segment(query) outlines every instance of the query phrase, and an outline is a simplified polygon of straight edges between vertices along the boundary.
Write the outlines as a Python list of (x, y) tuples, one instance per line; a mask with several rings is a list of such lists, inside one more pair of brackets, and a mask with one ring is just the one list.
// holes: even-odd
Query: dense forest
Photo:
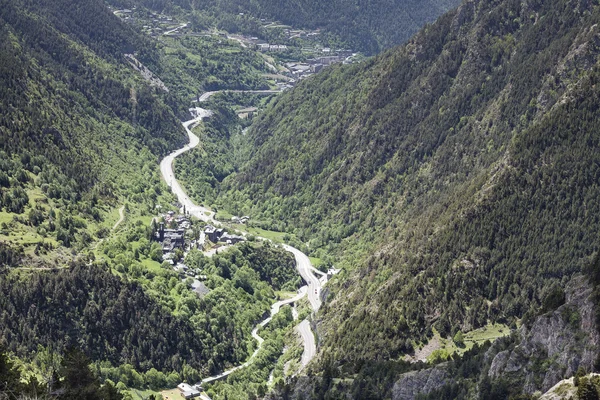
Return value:
[(2, 218), (0, 237), (3, 249), (12, 248), (12, 254), (7, 250), (2, 250), (2, 259), (10, 265), (15, 264), (15, 253), (22, 249), (26, 257), (40, 260), (40, 247), (51, 252), (59, 247), (82, 249), (94, 240), (96, 230), (119, 199), (128, 198), (153, 210), (155, 199), (162, 191), (155, 171), (148, 180), (143, 173), (157, 164), (158, 157), (185, 141), (185, 134), (168, 104), (174, 100), (171, 95), (151, 87), (129, 67), (123, 55), (137, 49), (139, 58), (151, 65), (159, 60), (158, 54), (149, 41), (120, 22), (100, 1), (91, 0), (74, 3), (66, 1), (43, 1), (39, 2), (3, 1), (0, 7), (0, 17), (3, 41), (0, 45), (0, 140), (0, 214)]
[[(57, 366), (57, 370), (53, 371), (51, 380), (46, 384), (36, 378), (26, 377), (4, 349), (0, 347), (0, 375), (3, 379), (0, 383), (0, 395), (4, 399), (40, 399), (75, 400), (79, 399), (94, 400), (121, 400), (126, 398), (112, 382), (101, 383), (91, 367), (89, 358), (77, 347), (69, 347)], [(147, 400), (158, 400), (152, 394)]]
[[(250, 331), (269, 309), (275, 297), (273, 289), (295, 290), (299, 284), (293, 257), (288, 252), (267, 243), (245, 243), (239, 247), (209, 258), (196, 251), (190, 253), (185, 261), (191, 268), (200, 268), (207, 277), (206, 284), (210, 291), (201, 297), (189, 289), (190, 282), (181, 280), (168, 264), (158, 272), (146, 270), (136, 261), (117, 267), (122, 273), (122, 277), (110, 272), (104, 261), (90, 267), (78, 262), (58, 272), (36, 274), (25, 278), (15, 274), (0, 275), (0, 285), (3, 295), (0, 301), (0, 338), (10, 352), (33, 361), (41, 346), (60, 353), (70, 347), (76, 347), (98, 362), (100, 376), (135, 387), (149, 386), (161, 388), (182, 378), (195, 383), (202, 376), (215, 373), (231, 365), (243, 362), (249, 355), (254, 344)], [(134, 379), (123, 365), (129, 365), (139, 377)], [(116, 260), (123, 260), (127, 250), (123, 248)], [(162, 385), (154, 382), (158, 373), (162, 378)], [(174, 373), (175, 379), (167, 378)]]
[(598, 249), (596, 237), (600, 231), (598, 202), (599, 160), (594, 150), (598, 145), (598, 50), (596, 39), (600, 9), (590, 2), (540, 2), (468, 2), (425, 28), (405, 45), (358, 65), (332, 67), (277, 98), (255, 121), (239, 146), (246, 158), (235, 161), (234, 173), (214, 187), (215, 205), (235, 215), (251, 215), (268, 227), (296, 234), (318, 254), (321, 249), (338, 256), (338, 264), (346, 271), (334, 279), (318, 325), (322, 351), (320, 370), (329, 362), (350, 376), (366, 359), (384, 363), (415, 352), (437, 334), (446, 339), (496, 321), (514, 329), (543, 310), (543, 300), (554, 285), (563, 284), (583, 268)]
[(187, 364), (199, 370), (205, 365), (208, 355), (203, 340), (187, 321), (175, 317), (165, 308), (158, 305), (145, 295), (140, 286), (126, 283), (101, 267), (87, 267), (83, 265), (73, 265), (69, 269), (53, 274), (40, 274), (25, 280), (13, 276), (1, 278), (2, 292), (2, 337), (11, 352), (24, 356), (35, 353), (40, 345), (61, 350), (70, 346), (78, 346), (94, 360), (107, 360), (115, 365), (130, 364), (139, 370), (146, 371), (153, 367), (167, 372), (183, 370), (183, 365)]

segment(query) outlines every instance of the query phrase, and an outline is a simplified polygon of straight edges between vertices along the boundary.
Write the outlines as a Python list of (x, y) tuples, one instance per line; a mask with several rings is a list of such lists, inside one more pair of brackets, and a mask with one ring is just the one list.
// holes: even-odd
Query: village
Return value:
[[(185, 212), (181, 214), (171, 211), (162, 214), (153, 221), (153, 239), (161, 245), (163, 262), (170, 264), (175, 272), (177, 272), (183, 281), (192, 280), (191, 286), (193, 291), (201, 297), (207, 294), (211, 290), (203, 283), (207, 278), (200, 269), (192, 269), (182, 261), (192, 248), (201, 251), (205, 256), (210, 257), (231, 246), (246, 240), (244, 236), (231, 233), (226, 229), (209, 224), (204, 225), (200, 222), (191, 219)], [(250, 220), (249, 216), (238, 217), (234, 215), (231, 222), (235, 224), (245, 224)]]
[(279, 29), (281, 38), (277, 41), (271, 42), (255, 36), (251, 36), (240, 33), (236, 34), (231, 34), (216, 29), (196, 31), (190, 22), (179, 21), (173, 16), (139, 10), (134, 7), (130, 9), (113, 10), (114, 14), (127, 23), (138, 26), (145, 33), (153, 37), (165, 36), (176, 37), (212, 37), (216, 36), (238, 42), (241, 47), (254, 50), (273, 59), (275, 65), (271, 65), (275, 74), (279, 75), (278, 89), (283, 90), (293, 87), (298, 81), (320, 72), (324, 68), (337, 63), (349, 64), (357, 62), (361, 59), (361, 55), (348, 49), (337, 49), (324, 46), (321, 42), (321, 30), (296, 29), (261, 17), (260, 22), (264, 30)]

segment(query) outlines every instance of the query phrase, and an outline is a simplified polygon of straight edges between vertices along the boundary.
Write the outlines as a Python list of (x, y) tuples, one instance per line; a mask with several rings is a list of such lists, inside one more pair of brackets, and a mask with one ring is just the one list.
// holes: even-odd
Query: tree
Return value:
[(461, 347), (461, 348), (465, 346), (464, 341), (464, 336), (462, 332), (463, 331), (458, 331), (455, 335), (453, 339), (454, 343), (458, 346), (456, 347)]
[(96, 400), (101, 400), (100, 393), (100, 384), (89, 367), (90, 360), (82, 351), (74, 347), (70, 347), (66, 351), (62, 361), (60, 373), (64, 378), (62, 384), (65, 392), (58, 397), (62, 400), (76, 400), (81, 399)]
[(582, 377), (579, 382), (577, 392), (577, 396), (579, 400), (599, 400), (600, 398), (596, 386), (586, 377)]
[(100, 396), (102, 400), (121, 400), (124, 398), (123, 397), (120, 393), (120, 392), (110, 380), (107, 380), (100, 390)]
[(9, 359), (5, 349), (0, 347), (0, 398), (2, 393), (17, 393), (21, 391), (20, 373), (17, 367)]

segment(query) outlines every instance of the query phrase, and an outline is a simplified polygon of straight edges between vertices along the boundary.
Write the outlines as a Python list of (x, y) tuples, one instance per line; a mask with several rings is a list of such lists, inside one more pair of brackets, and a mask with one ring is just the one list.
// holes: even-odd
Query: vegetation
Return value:
[[(334, 263), (343, 270), (330, 281), (317, 322), (320, 356), (308, 371), (311, 398), (388, 398), (399, 375), (428, 367), (441, 368), (453, 379), (421, 398), (522, 398), (523, 379), (489, 378), (492, 357), (519, 345), (518, 326), (530, 327), (536, 315), (562, 308), (561, 317), (576, 328), (583, 314), (565, 306), (564, 284), (598, 253), (600, 156), (592, 150), (600, 145), (600, 67), (596, 33), (600, 10), (596, 2), (535, 0), (527, 3), (512, 1), (467, 3), (425, 28), (407, 44), (357, 65), (331, 67), (271, 101), (243, 134), (231, 102), (259, 103), (258, 98), (216, 97), (205, 105), (216, 113), (201, 129), (202, 146), (177, 160), (176, 170), (193, 197), (219, 211), (219, 216), (252, 215), (252, 231), (304, 246), (325, 268)], [(193, 276), (181, 275), (162, 261), (161, 248), (152, 241), (151, 219), (157, 206), (170, 208), (173, 201), (155, 171), (158, 159), (185, 140), (178, 119), (186, 113), (183, 100), (213, 88), (267, 88), (265, 63), (258, 55), (216, 38), (151, 41), (120, 22), (98, 0), (25, 2), (0, 0), (0, 109), (0, 322), (0, 337), (10, 351), (40, 369), (42, 381), (28, 375), (29, 389), (20, 383), (19, 373), (2, 352), (0, 370), (18, 393), (33, 394), (60, 374), (64, 398), (120, 398), (127, 387), (156, 390), (183, 379), (192, 382), (246, 360), (256, 347), (249, 331), (266, 315), (279, 290), (293, 291), (300, 285), (291, 256), (273, 244), (250, 242), (209, 258), (194, 250), (184, 258)], [(399, 39), (406, 32), (381, 22), (393, 17), (400, 26), (411, 18), (397, 18), (391, 4), (365, 9), (339, 1), (301, 4), (165, 1), (146, 4), (155, 9), (194, 9), (193, 24), (250, 32), (262, 15), (305, 26), (322, 25), (345, 36), (347, 42), (372, 52)], [(284, 363), (300, 355), (298, 349), (286, 350), (292, 334), (291, 310), (287, 307), (261, 332), (266, 340), (253, 365), (210, 387), (214, 396), (264, 396), (272, 372), (277, 396), (293, 399), (291, 391), (303, 382), (286, 376)], [(130, 68), (123, 54), (133, 54), (171, 86), (172, 92), (151, 85)], [(445, 346), (429, 357), (429, 365), (405, 361), (434, 336)], [(581, 376), (577, 383), (580, 398), (597, 398), (596, 383)], [(127, 221), (111, 234), (116, 208), (125, 203)], [(24, 265), (65, 267), (32, 275), (17, 268)], [(541, 354), (531, 358), (532, 368), (543, 370), (554, 361)], [(597, 256), (588, 275), (598, 293)], [(210, 291), (200, 295), (191, 290), (197, 279)], [(438, 12), (433, 1), (422, 21)], [(50, 354), (64, 354), (60, 368)], [(334, 11), (341, 19), (323, 25)], [(137, 2), (118, 0), (123, 7)]]
[[(513, 327), (528, 312), (560, 304), (560, 294), (548, 294), (581, 268), (596, 249), (596, 241), (582, 239), (598, 235), (596, 191), (599, 174), (597, 156), (588, 148), (598, 142), (596, 109), (598, 70), (583, 60), (598, 56), (593, 46), (576, 56), (572, 49), (589, 40), (588, 30), (599, 18), (598, 8), (591, 5), (574, 12), (571, 7), (541, 0), (523, 9), (518, 1), (488, 4), (477, 10), (469, 3), (423, 30), (407, 45), (359, 65), (331, 68), (277, 98), (255, 121), (246, 137), (246, 159), (239, 162), (239, 171), (223, 180), (216, 205), (235, 215), (248, 215), (294, 233), (312, 249), (322, 247), (341, 256), (348, 273), (333, 280), (331, 295), (335, 306), (324, 305), (324, 352), (348, 368), (364, 359), (395, 359), (412, 351), (415, 343), (429, 340), (435, 327), (444, 338), (498, 321)], [(566, 72), (558, 72), (566, 59), (573, 60)], [(365, 260), (362, 251), (381, 249)]]
[(283, 2), (271, 0), (261, 0), (251, 2), (236, 0), (112, 0), (111, 4), (121, 8), (143, 5), (159, 12), (165, 11), (170, 13), (194, 10), (192, 22), (196, 28), (204, 29), (217, 28), (232, 33), (242, 32), (254, 36), (260, 36), (269, 39), (278, 39), (278, 35), (286, 25), (273, 25), (265, 29), (261, 18), (275, 19), (297, 28), (322, 28), (329, 44), (338, 47), (349, 47), (371, 54), (405, 41), (426, 23), (431, 22), (444, 12), (457, 5), (458, 1), (446, 0), (437, 0), (398, 2), (383, 0), (368, 2), (360, 2), (345, 0), (322, 2), (314, 0), (298, 0)]
[[(255, 348), (250, 332), (276, 299), (274, 289), (295, 290), (299, 282), (294, 270), (293, 256), (272, 245), (249, 244), (210, 259), (192, 251), (185, 262), (208, 277), (204, 283), (211, 291), (202, 297), (191, 290), (192, 279), (182, 278), (167, 265), (162, 265), (162, 248), (151, 240), (150, 222), (157, 208), (170, 209), (173, 199), (157, 172), (159, 158), (183, 143), (186, 137), (178, 119), (186, 108), (183, 97), (208, 87), (259, 88), (267, 85), (259, 74), (265, 63), (250, 52), (215, 51), (207, 64), (197, 56), (214, 48), (209, 40), (164, 43), (159, 46), (121, 22), (99, 0), (85, 0), (74, 5), (65, 1), (0, 1), (0, 22), (3, 40), (0, 46), (0, 217), (0, 283), (3, 293), (0, 303), (0, 342), (28, 365), (35, 365), (46, 372), (38, 376), (42, 385), (50, 385), (57, 368), (40, 361), (46, 353), (69, 360), (71, 348), (80, 348), (90, 359), (79, 354), (73, 359), (80, 369), (81, 386), (63, 387), (66, 398), (92, 398), (103, 396), (98, 379), (106, 382), (102, 388), (115, 381), (124, 394), (127, 387), (158, 389), (175, 385), (184, 379), (191, 382), (246, 360)], [(170, 92), (149, 84), (131, 68), (124, 54), (135, 54), (136, 58), (165, 79), (175, 90)], [(122, 204), (126, 220), (112, 231)], [(37, 371), (22, 379), (35, 383)], [(222, 108), (229, 118), (237, 118), (230, 108)], [(87, 375), (90, 360), (93, 375)]]
[(60, 364), (60, 368), (53, 371), (51, 380), (47, 385), (43, 385), (34, 378), (30, 378), (28, 383), (21, 382), (22, 374), (19, 368), (9, 357), (5, 350), (0, 350), (0, 375), (3, 379), (0, 383), (0, 395), (4, 399), (13, 399), (46, 398), (65, 400), (87, 399), (92, 400), (120, 400), (125, 398), (117, 389), (112, 382), (107, 382), (102, 385), (90, 367), (88, 358), (82, 351), (72, 346), (66, 352)]
[(160, 58), (148, 40), (125, 26), (97, 0), (87, 0), (74, 5), (65, 1), (45, 1), (41, 2), (3, 1), (0, 5), (0, 18), (4, 40), (0, 46), (0, 106), (3, 110), (0, 122), (0, 211), (6, 215), (0, 234), (3, 249), (2, 264), (14, 266), (22, 262), (46, 264), (54, 258), (58, 264), (66, 262), (69, 256), (65, 248), (81, 250), (105, 234), (102, 223), (119, 201), (126, 198), (146, 209), (154, 210), (154, 202), (163, 189), (159, 183), (155, 167), (161, 155), (184, 142), (185, 135), (168, 104), (171, 100), (168, 94), (152, 88), (133, 72), (122, 55), (138, 50), (138, 57), (151, 66)]
[(190, 99), (198, 96), (207, 91), (213, 91), (225, 89), (240, 90), (251, 90), (270, 89), (263, 75), (269, 71), (264, 61), (256, 52), (240, 47), (237, 42), (230, 41), (220, 36), (168, 38), (161, 39), (162, 55), (160, 62), (161, 78), (167, 83), (170, 88), (181, 95), (186, 95), (185, 99)]

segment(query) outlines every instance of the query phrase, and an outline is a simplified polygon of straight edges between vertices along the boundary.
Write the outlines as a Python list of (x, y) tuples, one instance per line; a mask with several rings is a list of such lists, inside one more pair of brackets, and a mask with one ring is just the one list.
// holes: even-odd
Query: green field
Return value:
[(251, 227), (247, 227), (246, 230), (248, 233), (268, 239), (269, 239), (275, 242), (282, 243), (284, 242), (284, 237), (290, 234), (283, 232), (279, 232), (266, 230), (259, 228)]
[(432, 353), (428, 358), (429, 361), (439, 357), (446, 358), (453, 354), (457, 354), (461, 355), (472, 348), (476, 342), (480, 346), (488, 340), (492, 342), (501, 337), (509, 335), (511, 332), (510, 328), (506, 325), (502, 324), (489, 324), (484, 327), (465, 333), (464, 334), (464, 346), (459, 347), (450, 339), (440, 338), (438, 332), (434, 332), (441, 344), (441, 348), (434, 351)]
[(224, 210), (220, 210), (216, 213), (215, 218), (216, 220), (225, 222), (229, 222), (233, 216), (233, 215), (228, 212)]
[(319, 266), (323, 264), (323, 262), (321, 258), (313, 257), (309, 257), (310, 263), (311, 261), (312, 266), (318, 269)]
[(110, 210), (105, 216), (105, 220), (103, 221), (103, 225), (109, 229), (111, 229), (118, 220), (119, 218), (119, 207), (115, 207)]
[[(130, 397), (134, 400), (142, 400), (146, 399), (151, 395), (155, 395), (157, 399), (163, 398), (164, 400), (164, 396), (160, 398), (161, 394), (161, 393), (150, 390), (129, 389), (131, 390), (126, 391), (132, 396)], [(175, 398), (177, 397), (172, 397)]]
[(141, 264), (147, 269), (157, 274), (161, 272), (162, 268), (160, 263), (151, 259), (146, 258), (141, 260)]
[(10, 223), (13, 219), (13, 217), (17, 215), (17, 214), (5, 212), (0, 212), (0, 224), (2, 223), (6, 223), (6, 224)]

